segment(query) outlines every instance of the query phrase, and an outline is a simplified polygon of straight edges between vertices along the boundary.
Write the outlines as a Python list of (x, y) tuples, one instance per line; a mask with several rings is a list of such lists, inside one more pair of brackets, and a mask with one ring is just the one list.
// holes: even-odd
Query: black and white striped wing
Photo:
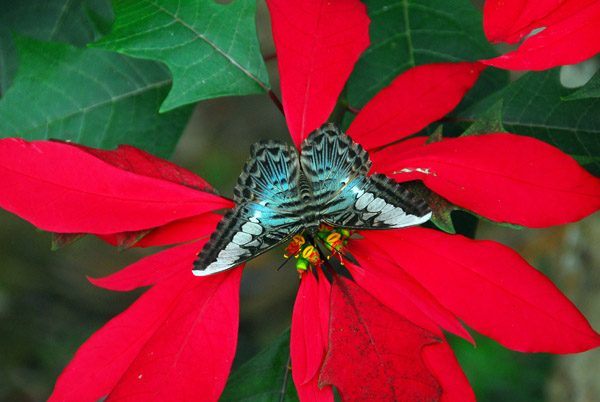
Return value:
[(368, 153), (359, 144), (355, 143), (334, 124), (327, 124), (309, 135), (302, 147), (301, 163), (304, 173), (311, 184), (320, 209), (321, 220), (333, 226), (351, 229), (393, 229), (421, 224), (430, 219), (431, 211), (427, 204), (409, 191), (402, 185), (382, 174), (366, 176), (371, 166)]
[(299, 170), (297, 154), (284, 143), (276, 141), (262, 141), (252, 146), (250, 156), (243, 169), (234, 192), (236, 207), (227, 212), (194, 263), (194, 275), (204, 276), (227, 270), (243, 263), (263, 253), (285, 241), (302, 229), (301, 221), (296, 213), (301, 203), (298, 194), (298, 180)]

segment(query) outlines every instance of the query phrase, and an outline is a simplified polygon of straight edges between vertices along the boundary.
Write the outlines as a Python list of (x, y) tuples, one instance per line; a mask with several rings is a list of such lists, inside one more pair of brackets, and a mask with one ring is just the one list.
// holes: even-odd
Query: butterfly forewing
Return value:
[(235, 208), (227, 212), (194, 263), (194, 273), (199, 276), (205, 276), (237, 266), (261, 254), (283, 242), (303, 228), (296, 212), (300, 205), (298, 190), (298, 165), (297, 154), (285, 144), (277, 141), (262, 141), (251, 146), (251, 155), (244, 167), (234, 191)]

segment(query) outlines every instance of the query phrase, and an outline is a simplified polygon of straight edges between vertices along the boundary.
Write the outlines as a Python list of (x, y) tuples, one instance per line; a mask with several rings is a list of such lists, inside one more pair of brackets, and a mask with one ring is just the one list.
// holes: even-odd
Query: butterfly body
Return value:
[(393, 229), (420, 224), (429, 219), (432, 214), (426, 203), (420, 200), (398, 183), (382, 174), (367, 175), (371, 166), (368, 153), (334, 124), (325, 124), (318, 130), (310, 134), (301, 147), (301, 156), (286, 144), (278, 141), (261, 141), (251, 146), (251, 154), (243, 169), (234, 192), (235, 207), (227, 212), (194, 263), (194, 275), (203, 276), (229, 269), (245, 262), (287, 240), (292, 236), (303, 230), (314, 237), (318, 232), (321, 223), (349, 229)]

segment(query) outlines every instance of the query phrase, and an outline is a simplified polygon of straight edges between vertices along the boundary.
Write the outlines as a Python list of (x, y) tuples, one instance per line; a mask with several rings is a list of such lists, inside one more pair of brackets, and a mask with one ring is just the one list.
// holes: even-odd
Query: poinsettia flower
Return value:
[(542, 70), (561, 65), (575, 64), (591, 57), (600, 52), (600, 3), (594, 0), (572, 0), (566, 1), (546, 0), (533, 2), (525, 0), (486, 0), (484, 7), (484, 30), (489, 42), (504, 42), (512, 44), (526, 38), (517, 50), (489, 60), (482, 60), (482, 62), (496, 67), (514, 70)]
[[(242, 267), (200, 279), (191, 274), (192, 263), (219, 219), (212, 211), (233, 206), (231, 202), (217, 195), (206, 182), (191, 173), (133, 148), (100, 151), (64, 143), (0, 140), (0, 168), (5, 185), (0, 193), (0, 206), (46, 230), (65, 233), (93, 233), (114, 244), (132, 232), (137, 246), (177, 244), (105, 278), (92, 280), (98, 286), (121, 291), (152, 285), (131, 307), (105, 325), (82, 346), (59, 379), (50, 400), (140, 399), (217, 400), (227, 380), (237, 341), (239, 283)], [(477, 241), (428, 229), (414, 228), (380, 232), (361, 231), (363, 239), (346, 239), (331, 249), (353, 255), (359, 265), (344, 259), (353, 280), (337, 277), (330, 283), (318, 265), (303, 273), (293, 313), (291, 342), (292, 376), (302, 402), (333, 400), (332, 385), (336, 385), (346, 400), (365, 400), (367, 395), (376, 395), (377, 399), (463, 401), (474, 400), (473, 391), (444, 338), (442, 329), (473, 341), (458, 319), (515, 350), (572, 353), (600, 346), (600, 339), (577, 309), (543, 276), (511, 250), (495, 242)], [(476, 80), (484, 66), (478, 63), (422, 65), (401, 75), (363, 108), (347, 132), (372, 153), (373, 169), (401, 181), (421, 180), (431, 189), (452, 202), (495, 221), (538, 227), (576, 221), (600, 208), (600, 184), (568, 156), (541, 141), (504, 133), (449, 139), (427, 144), (424, 137), (408, 137), (452, 110)], [(292, 140), (297, 145), (328, 116), (354, 63), (368, 42), (366, 8), (358, 1), (307, 1), (299, 11), (293, 2), (269, 0), (281, 74), (283, 98)], [(323, 12), (332, 13), (330, 20), (319, 19)], [(353, 24), (330, 24), (341, 19)]]

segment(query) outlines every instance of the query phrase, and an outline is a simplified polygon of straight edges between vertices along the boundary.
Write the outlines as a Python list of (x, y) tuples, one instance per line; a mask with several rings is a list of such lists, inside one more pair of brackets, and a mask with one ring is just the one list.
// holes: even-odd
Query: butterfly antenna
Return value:
[(276, 269), (277, 272), (281, 270), (286, 263), (290, 260), (289, 258), (285, 258), (284, 262)]

